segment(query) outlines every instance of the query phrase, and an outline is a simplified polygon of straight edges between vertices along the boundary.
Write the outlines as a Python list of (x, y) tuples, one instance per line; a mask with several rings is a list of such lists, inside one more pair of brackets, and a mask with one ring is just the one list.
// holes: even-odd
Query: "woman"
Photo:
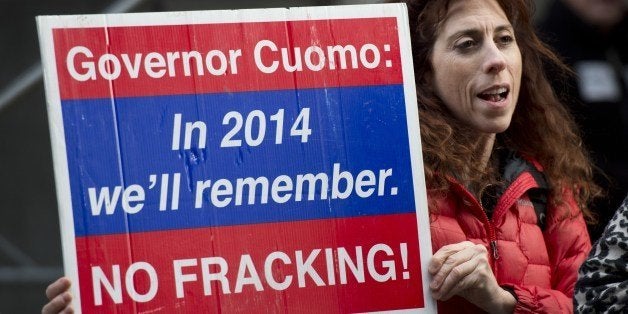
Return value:
[(582, 147), (574, 122), (550, 86), (543, 70), (544, 65), (565, 74), (569, 71), (535, 35), (531, 22), (530, 2), (523, 0), (469, 0), (433, 1), (407, 1), (411, 29), (425, 169), (431, 216), (431, 231), (434, 254), (428, 269), (433, 276), (430, 286), (440, 313), (468, 311), (552, 313), (573, 312), (572, 297), (578, 268), (591, 249), (584, 219), (592, 216), (585, 206), (599, 190), (592, 182), (591, 165)]
[[(438, 300), (440, 313), (465, 311), (512, 312), (572, 312), (572, 296), (578, 268), (591, 248), (584, 217), (591, 216), (585, 206), (597, 188), (591, 182), (591, 167), (575, 130), (575, 125), (563, 106), (554, 94), (542, 69), (544, 64), (565, 70), (564, 66), (537, 38), (532, 28), (528, 3), (523, 0), (444, 0), (421, 1), (408, 1), (420, 116), (425, 169), (430, 203), (432, 241), (435, 253), (428, 268), (433, 277), (430, 285), (433, 297)], [(51, 301), (47, 306), (58, 310), (66, 308), (69, 299), (67, 279), (61, 279), (49, 287)]]

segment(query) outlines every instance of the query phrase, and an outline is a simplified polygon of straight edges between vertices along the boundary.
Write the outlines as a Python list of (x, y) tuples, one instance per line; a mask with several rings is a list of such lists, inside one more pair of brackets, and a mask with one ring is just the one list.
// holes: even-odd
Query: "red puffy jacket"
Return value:
[[(501, 286), (510, 290), (516, 295), (517, 301), (514, 313), (573, 313), (573, 304), (572, 297), (578, 269), (590, 251), (591, 245), (583, 217), (570, 192), (563, 194), (563, 205), (555, 207), (548, 204), (546, 210), (545, 225), (542, 230), (537, 221), (537, 216), (529, 196), (531, 189), (537, 188), (538, 184), (530, 171), (523, 171), (509, 184), (497, 201), (490, 221), (476, 198), (460, 184), (450, 179), (452, 188), (446, 197), (432, 199), (437, 208), (431, 216), (431, 236), (434, 253), (445, 245), (466, 241), (485, 245), (489, 253), (489, 260), (497, 281)], [(470, 313), (482, 311), (461, 297), (456, 296), (445, 302), (438, 302), (438, 313)]]

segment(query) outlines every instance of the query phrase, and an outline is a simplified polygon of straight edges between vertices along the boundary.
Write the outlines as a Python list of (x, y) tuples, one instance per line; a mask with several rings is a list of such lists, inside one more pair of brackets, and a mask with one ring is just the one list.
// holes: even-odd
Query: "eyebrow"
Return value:
[[(470, 28), (468, 29), (464, 29), (456, 32), (449, 36), (447, 37), (448, 41), (450, 41), (456, 38), (463, 36), (471, 36), (476, 35), (482, 32), (482, 31), (477, 28)], [(500, 32), (506, 30), (513, 31), (513, 27), (509, 24), (502, 24), (504, 25), (500, 25), (495, 28), (495, 32)]]

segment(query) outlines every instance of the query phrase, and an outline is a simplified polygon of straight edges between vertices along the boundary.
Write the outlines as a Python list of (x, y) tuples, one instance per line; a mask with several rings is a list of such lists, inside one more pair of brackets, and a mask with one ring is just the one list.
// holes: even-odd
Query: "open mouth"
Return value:
[(480, 98), (487, 101), (494, 102), (499, 102), (505, 100), (507, 97), (509, 92), (508, 88), (504, 87), (500, 87), (498, 88), (492, 89), (481, 93), (477, 95)]

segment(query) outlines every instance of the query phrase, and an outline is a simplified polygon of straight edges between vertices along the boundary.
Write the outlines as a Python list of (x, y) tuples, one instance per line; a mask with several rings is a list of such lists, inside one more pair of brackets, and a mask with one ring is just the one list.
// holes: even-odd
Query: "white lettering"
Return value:
[(396, 275), (395, 262), (391, 260), (382, 261), (382, 267), (388, 271), (382, 274), (378, 273), (375, 264), (375, 255), (379, 252), (384, 252), (388, 257), (394, 256), (394, 253), (390, 246), (383, 244), (377, 244), (370, 249), (367, 256), (367, 266), (369, 273), (373, 279), (379, 282), (384, 282), (390, 280), (396, 280)]
[(279, 175), (273, 182), (271, 190), (272, 190), (272, 197), (273, 201), (280, 204), (289, 201), (293, 193), (285, 193), (283, 196), (279, 193), (290, 192), (293, 190), (293, 184), (292, 180), (289, 176), (285, 175)]
[(106, 291), (116, 304), (122, 303), (122, 293), (121, 282), (120, 269), (119, 265), (113, 265), (112, 268), (113, 284), (112, 284), (99, 266), (92, 266), (92, 281), (95, 305), (103, 305), (101, 285), (102, 287), (103, 285)]
[(124, 54), (121, 56), (123, 63), (129, 74), (131, 78), (136, 79), (139, 75), (140, 66), (141, 60), (141, 54), (137, 53), (136, 53), (132, 64), (128, 54)]
[[(125, 212), (130, 214), (134, 214), (140, 211), (144, 207), (144, 203), (138, 203), (134, 205), (129, 204), (132, 202), (144, 202), (145, 198), (144, 190), (142, 186), (135, 184), (130, 186), (125, 189), (122, 198), (122, 207)], [(91, 200), (91, 193), (90, 198)]]
[[(96, 188), (88, 188), (88, 192), (90, 203), (91, 212), (93, 216), (97, 216), (101, 214), (103, 206), (104, 205), (106, 214), (110, 215), (114, 214), (121, 193), (122, 195), (122, 209), (129, 214), (134, 214), (139, 212), (144, 206), (143, 202), (145, 199), (145, 193), (142, 186), (136, 184), (128, 186), (122, 193), (122, 186), (115, 186), (113, 190), (113, 194), (110, 194), (109, 187), (104, 187), (100, 189), (98, 195), (96, 195)], [(136, 202), (136, 205), (131, 203)]]
[[(228, 265), (225, 259), (220, 257), (209, 257), (207, 258), (202, 258), (201, 261), (202, 272), (204, 292), (205, 295), (211, 295), (211, 281), (219, 281), (221, 285), (222, 291), (225, 295), (230, 293), (229, 282), (226, 276), (228, 269)], [(215, 265), (218, 269), (218, 273), (210, 273), (210, 265)]]
[(193, 58), (196, 62), (195, 66), (197, 70), (197, 75), (199, 76), (203, 76), (204, 74), (202, 60), (202, 58), (199, 52), (195, 51), (191, 51), (189, 52), (183, 52), (182, 55), (184, 70), (184, 75), (187, 76), (191, 76), (191, 66), (192, 64), (190, 62)]
[[(304, 55), (305, 62), (308, 68), (313, 71), (318, 71), (322, 70), (325, 66), (326, 59), (323, 51), (320, 47), (316, 46), (309, 46), (305, 51), (305, 57)], [(313, 59), (312, 54), (316, 54), (317, 55), (318, 63), (314, 63)]]
[(168, 71), (169, 77), (174, 77), (176, 76), (176, 72), (175, 61), (179, 59), (180, 59), (180, 52), (168, 52), (166, 57), (168, 66)]
[(105, 54), (99, 58), (98, 65), (98, 69), (100, 74), (104, 79), (109, 80), (114, 80), (118, 78), (121, 73), (121, 66), (120, 62), (116, 56), (111, 54)]
[[(240, 178), (236, 180), (236, 188), (235, 205), (242, 205), (242, 199), (244, 186), (248, 186), (248, 200), (247, 205), (251, 205), (255, 204), (255, 197), (257, 194), (261, 195), (260, 203), (265, 205), (268, 201), (268, 197), (269, 183), (267, 177), (260, 177), (256, 179), (251, 177), (247, 178)], [(256, 193), (257, 189), (256, 188), (259, 184), (261, 187), (260, 193)]]
[[(352, 196), (362, 198), (374, 197), (377, 188), (377, 196), (397, 195), (398, 187), (392, 187), (387, 195), (386, 179), (392, 176), (393, 168), (379, 170), (379, 176), (372, 170), (362, 170), (355, 177), (349, 170), (342, 170), (340, 163), (334, 163), (331, 174), (323, 172), (315, 173), (296, 174), (294, 179), (287, 175), (279, 175), (272, 180), (264, 176), (228, 179), (197, 181), (195, 185), (195, 208), (203, 208), (206, 199), (212, 206), (222, 208), (231, 205), (236, 206), (260, 204), (266, 204), (270, 200), (277, 204), (282, 204), (292, 200), (298, 202), (305, 200), (310, 201), (333, 199), (346, 199)], [(95, 192), (90, 190), (90, 199), (95, 212), (99, 213), (103, 203), (116, 202), (117, 193), (110, 197), (108, 189), (104, 189), (97, 199)], [(173, 148), (178, 148), (177, 144), (179, 135), (173, 135)], [(175, 117), (175, 131), (180, 125), (177, 114)], [(327, 195), (331, 192), (331, 196)]]
[[(125, 278), (126, 292), (131, 299), (136, 302), (146, 302), (150, 301), (155, 297), (158, 290), (158, 278), (155, 269), (148, 262), (139, 261), (130, 265), (125, 274)], [(118, 304), (122, 303), (122, 292), (121, 273), (119, 265), (112, 265), (112, 274), (113, 284), (107, 277), (100, 266), (92, 266), (92, 284), (94, 296), (94, 305), (103, 305), (102, 287), (104, 287), (106, 292), (110, 296), (114, 303)], [(148, 276), (148, 291), (142, 295), (135, 287), (136, 281), (135, 274), (140, 270), (144, 271)]]
[(312, 264), (320, 252), (320, 249), (314, 249), (310, 254), (304, 262), (303, 259), (303, 251), (296, 251), (296, 257), (297, 273), (298, 283), (299, 287), (305, 287), (306, 283), (305, 280), (305, 276), (307, 273), (317, 286), (323, 286), (325, 285), (322, 279), (313, 267)]
[(94, 217), (100, 215), (104, 203), (107, 216), (113, 214), (121, 192), (122, 187), (120, 186), (114, 187), (113, 195), (110, 196), (109, 191), (109, 187), (102, 187), (97, 199), (96, 194), (96, 188), (88, 188), (88, 192), (90, 201), (91, 212)]
[(323, 200), (327, 199), (328, 180), (328, 176), (324, 173), (320, 173), (316, 175), (309, 173), (302, 175), (297, 175), (296, 181), (295, 201), (301, 201), (303, 193), (303, 186), (304, 182), (308, 182), (309, 189), (307, 194), (308, 196), (308, 200), (314, 200), (316, 195), (316, 182), (321, 182), (320, 191), (320, 199)]
[[(375, 189), (374, 186), (376, 181), (375, 179), (375, 175), (372, 171), (368, 170), (364, 170), (359, 173), (356, 178), (355, 182), (355, 186), (356, 194), (362, 198), (366, 198), (372, 195)], [(369, 187), (365, 190), (364, 189), (365, 187)]]
[(337, 252), (338, 254), (338, 258), (340, 281), (341, 284), (347, 284), (347, 272), (346, 268), (348, 267), (356, 280), (361, 283), (365, 282), (364, 266), (363, 262), (362, 247), (358, 245), (355, 249), (356, 253), (355, 263), (349, 255), (345, 248), (338, 248)]
[[(349, 197), (353, 188), (353, 177), (350, 172), (346, 171), (340, 172), (340, 165), (336, 162), (333, 167), (332, 195), (331, 196), (333, 200), (338, 198), (345, 199)], [(346, 182), (344, 191), (340, 191), (340, 184), (343, 180)]]
[[(365, 44), (360, 50), (360, 58), (361, 64), (365, 67), (369, 69), (373, 69), (377, 67), (379, 65), (381, 57), (378, 49), (375, 45), (371, 44)], [(372, 60), (370, 61), (369, 62), (367, 53), (370, 51), (372, 55)]]
[[(207, 68), (212, 75), (224, 75), (227, 69), (227, 59), (225, 55), (221, 51), (215, 50), (211, 50), (206, 56), (205, 60), (205, 64)], [(218, 63), (218, 67), (214, 67), (214, 61), (217, 57)]]
[(155, 52), (147, 53), (144, 63), (145, 70), (148, 75), (153, 78), (159, 78), (163, 77), (166, 73), (166, 61), (161, 54)]
[[(246, 285), (258, 292), (270, 289), (277, 291), (284, 291), (295, 285), (302, 289), (309, 286), (336, 286), (338, 278), (340, 284), (374, 282), (385, 282), (398, 279), (397, 269), (402, 269), (402, 278), (406, 280), (410, 278), (408, 273), (406, 243), (399, 243), (400, 251), (395, 251), (388, 244), (379, 243), (363, 250), (363, 246), (314, 249), (307, 252), (297, 250), (289, 253), (280, 251), (272, 251), (265, 257), (257, 256), (255, 260), (248, 254), (243, 254), (236, 260), (228, 260), (222, 257), (215, 256), (196, 259), (173, 260), (176, 292), (177, 298), (186, 298), (186, 290), (184, 286), (185, 282), (196, 282), (200, 271), (203, 284), (203, 292), (205, 296), (218, 294), (214, 289), (222, 290), (221, 294), (244, 293)], [(122, 300), (122, 289), (119, 278), (119, 268), (113, 267), (113, 283), (98, 269), (93, 270), (94, 286), (100, 295), (102, 285), (114, 300)], [(131, 280), (135, 271), (130, 269), (127, 273), (126, 282), (129, 293), (133, 292)], [(147, 294), (134, 296), (136, 299), (145, 300), (152, 298), (154, 285)], [(145, 270), (149, 275), (154, 272), (149, 265), (138, 265), (137, 269)], [(401, 264), (397, 267), (395, 256), (401, 257)], [(233, 267), (237, 262), (238, 268), (237, 272), (229, 272)], [(326, 272), (325, 280), (320, 276)], [(356, 254), (348, 254), (349, 249)], [(197, 292), (187, 291), (190, 295)], [(151, 280), (157, 277), (154, 273)], [(320, 254), (324, 249), (324, 257)], [(258, 269), (264, 271), (258, 274)]]
[[(381, 57), (379, 49), (373, 44), (367, 43), (357, 49), (354, 45), (336, 45), (323, 47), (316, 45), (303, 48), (298, 46), (287, 48), (286, 47), (278, 48), (276, 44), (269, 40), (261, 40), (256, 45), (254, 51), (254, 58), (257, 68), (264, 73), (270, 74), (276, 72), (281, 64), (282, 68), (287, 72), (300, 72), (304, 70), (303, 64), (305, 64), (305, 69), (316, 72), (327, 68), (331, 70), (339, 69), (344, 70), (349, 68), (356, 69), (361, 66), (368, 69), (374, 69), (380, 65)], [(274, 53), (280, 51), (280, 54)]]
[[(224, 207), (228, 206), (232, 199), (232, 197), (228, 197), (233, 194), (233, 187), (230, 181), (226, 179), (220, 179), (215, 182), (211, 189), (211, 200), (213, 205), (217, 207)], [(221, 199), (218, 198), (223, 196), (227, 196)]]
[(183, 274), (182, 268), (186, 267), (197, 266), (197, 259), (185, 259), (183, 260), (174, 260), (173, 262), (175, 282), (176, 290), (176, 294), (177, 298), (184, 298), (184, 292), (183, 283), (186, 282), (197, 281), (197, 274)]
[(75, 79), (79, 81), (96, 80), (96, 71), (95, 66), (93, 61), (86, 61), (81, 63), (82, 70), (86, 70), (86, 72), (80, 73), (76, 70), (75, 65), (75, 58), (79, 53), (89, 58), (93, 58), (93, 54), (88, 48), (81, 46), (77, 46), (70, 49), (66, 58), (66, 65), (69, 72), (71, 76)]
[[(229, 73), (238, 74), (238, 58), (242, 56), (241, 49), (224, 51), (217, 50), (210, 50), (204, 55), (197, 51), (169, 52), (125, 53), (118, 54), (106, 53), (96, 57), (89, 48), (82, 46), (75, 46), (70, 49), (66, 57), (66, 67), (72, 78), (78, 81), (97, 80), (99, 77), (106, 80), (116, 80), (122, 75), (126, 75), (133, 80), (142, 77), (158, 79), (166, 76), (175, 77), (177, 72), (182, 72), (184, 76), (205, 76), (205, 69), (210, 75), (219, 76)], [(77, 61), (80, 61), (80, 65), (77, 69)], [(193, 66), (197, 71), (192, 71)]]
[(334, 46), (329, 46), (327, 54), (329, 59), (330, 69), (336, 69), (337, 65), (336, 58), (336, 54), (338, 54), (338, 58), (340, 65), (340, 69), (347, 69), (347, 53), (351, 54), (350, 55), (351, 61), (351, 68), (355, 69), (358, 68), (358, 62), (357, 53), (355, 47), (351, 45), (343, 46), (338, 45)]
[(286, 275), (283, 282), (277, 282), (273, 274), (272, 268), (273, 262), (277, 260), (281, 260), (285, 264), (292, 264), (288, 255), (282, 252), (272, 252), (266, 259), (264, 265), (265, 277), (267, 282), (269, 286), (275, 290), (281, 291), (287, 289), (290, 285), (292, 281), (292, 275)]
[[(127, 271), (125, 277), (125, 281), (127, 292), (132, 299), (137, 302), (147, 302), (152, 300), (155, 296), (158, 290), (158, 281), (157, 274), (154, 268), (149, 264), (145, 262), (136, 262), (131, 265)], [(142, 270), (148, 274), (149, 278), (149, 287), (148, 291), (144, 294), (140, 294), (135, 288), (135, 282), (134, 277), (135, 273), (140, 270)]]
[(266, 66), (262, 61), (262, 49), (267, 48), (274, 52), (278, 50), (277, 46), (270, 40), (262, 40), (255, 45), (254, 52), (254, 60), (256, 65), (258, 69), (264, 73), (271, 74), (269, 73), (274, 73), (277, 69), (279, 65), (279, 61), (273, 61), (270, 66)]
[[(236, 293), (242, 292), (244, 285), (254, 285), (257, 291), (263, 291), (263, 287), (250, 255), (243, 255), (241, 258), (234, 291)], [(247, 272), (250, 276), (246, 277)]]

